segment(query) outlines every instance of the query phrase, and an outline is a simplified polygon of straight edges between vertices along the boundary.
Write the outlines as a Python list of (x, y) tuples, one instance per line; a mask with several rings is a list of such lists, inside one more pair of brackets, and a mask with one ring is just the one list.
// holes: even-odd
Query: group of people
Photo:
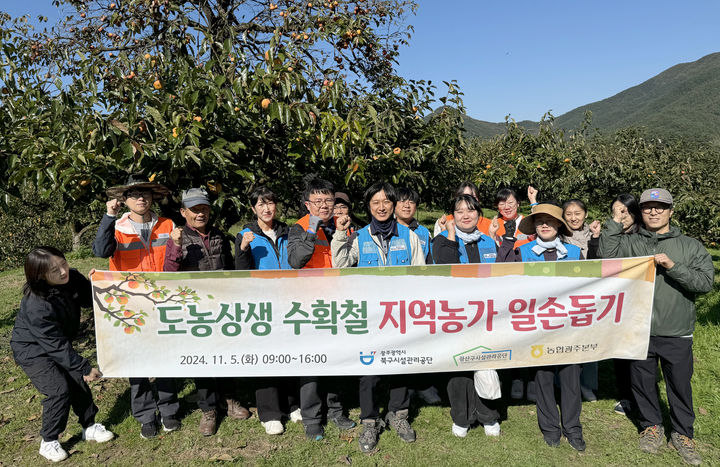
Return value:
[[(366, 189), (363, 202), (370, 222), (362, 228), (347, 194), (335, 191), (331, 182), (316, 178), (309, 180), (302, 196), (307, 213), (290, 227), (276, 218), (279, 198), (263, 185), (252, 191), (249, 201), (255, 218), (238, 233), (234, 242), (211, 224), (211, 201), (203, 188), (192, 188), (182, 192), (180, 214), (186, 222), (181, 227), (153, 212), (153, 203), (171, 194), (165, 186), (132, 175), (125, 184), (108, 189), (109, 201), (93, 244), (93, 253), (108, 259), (111, 271), (204, 271), (224, 269), (294, 269), (577, 260), (652, 255), (657, 265), (650, 345), (646, 360), (615, 360), (618, 401), (615, 410), (624, 414), (634, 413), (641, 428), (639, 448), (654, 453), (666, 441), (655, 379), (659, 360), (665, 380), (670, 408), (671, 431), (669, 443), (689, 464), (701, 463), (693, 440), (692, 369), (692, 336), (695, 319), (694, 296), (712, 289), (714, 270), (710, 255), (698, 241), (685, 236), (670, 222), (674, 203), (670, 192), (659, 187), (644, 191), (638, 200), (630, 194), (621, 194), (610, 204), (610, 217), (603, 225), (598, 221), (587, 224), (588, 211), (582, 200), (538, 203), (535, 188), (526, 189), (532, 212), (524, 217), (519, 211), (519, 196), (511, 188), (498, 191), (495, 201), (496, 216), (484, 218), (477, 186), (465, 181), (455, 190), (446, 215), (437, 220), (433, 234), (415, 218), (420, 199), (417, 191), (378, 181)], [(25, 265), (27, 282), (11, 341), (15, 359), (44, 396), (40, 454), (56, 462), (68, 456), (58, 441), (72, 407), (83, 428), (83, 439), (104, 442), (114, 435), (94, 420), (97, 410), (87, 384), (102, 375), (71, 347), (78, 330), (80, 308), (92, 302), (89, 280), (68, 266), (61, 251), (42, 246), (29, 253)], [(390, 427), (403, 441), (412, 442), (417, 438), (407, 415), (413, 390), (431, 402), (440, 402), (437, 386), (446, 387), (454, 436), (465, 437), (471, 427), (482, 424), (487, 436), (500, 436), (500, 416), (493, 403), (478, 396), (472, 371), (444, 375), (390, 376), (359, 376), (358, 389), (361, 428), (358, 445), (363, 453), (375, 450), (381, 430)], [(583, 398), (596, 401), (597, 367), (598, 363), (506, 370), (514, 400), (525, 396), (537, 405), (538, 425), (548, 446), (559, 446), (563, 435), (578, 452), (586, 449), (580, 418)], [(303, 423), (308, 440), (323, 439), (325, 419), (344, 431), (357, 425), (344, 410), (336, 378), (308, 376), (254, 379), (257, 415), (268, 435), (282, 434), (284, 418)], [(170, 378), (130, 378), (131, 409), (144, 439), (180, 428), (176, 382)], [(233, 397), (232, 378), (197, 378), (195, 382), (201, 417), (198, 430), (206, 437), (215, 434), (221, 412), (234, 419), (246, 419), (252, 414)], [(386, 416), (381, 418), (379, 383), (383, 378), (389, 390)], [(559, 411), (555, 395), (556, 384), (560, 389)], [(129, 211), (118, 217), (124, 205)]]

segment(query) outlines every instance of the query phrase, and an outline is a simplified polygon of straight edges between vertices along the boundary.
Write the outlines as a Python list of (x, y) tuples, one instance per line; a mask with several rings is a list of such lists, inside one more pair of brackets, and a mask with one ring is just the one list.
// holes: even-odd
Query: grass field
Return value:
[[(417, 442), (405, 445), (392, 431), (381, 434), (378, 452), (369, 455), (360, 453), (357, 443), (359, 428), (341, 433), (333, 426), (328, 426), (325, 440), (318, 442), (305, 441), (302, 425), (288, 423), (285, 435), (268, 437), (256, 417), (245, 421), (223, 420), (216, 436), (204, 438), (196, 430), (201, 414), (195, 403), (193, 380), (185, 380), (181, 392), (182, 429), (149, 441), (139, 438), (139, 425), (129, 413), (129, 387), (126, 380), (109, 379), (91, 384), (100, 412), (97, 419), (118, 435), (115, 440), (101, 445), (80, 441), (81, 430), (73, 415), (61, 441), (71, 455), (67, 462), (73, 465), (157, 465), (176, 464), (199, 465), (222, 462), (255, 465), (466, 465), (470, 464), (551, 466), (560, 465), (683, 465), (678, 455), (664, 446), (658, 455), (644, 454), (637, 449), (637, 430), (631, 420), (612, 411), (615, 402), (612, 366), (608, 361), (600, 364), (601, 385), (598, 402), (584, 403), (581, 418), (588, 447), (584, 453), (577, 453), (565, 442), (555, 449), (546, 446), (539, 431), (533, 404), (502, 399), (502, 435), (498, 438), (486, 438), (482, 429), (471, 430), (466, 439), (455, 438), (450, 431), (451, 422), (447, 400), (441, 406), (421, 406), (414, 402), (411, 410), (412, 424), (417, 432)], [(12, 359), (9, 340), (21, 295), (22, 270), (17, 269), (0, 273), (0, 465), (36, 465), (45, 461), (38, 455), (42, 398)], [(698, 300), (698, 324), (695, 335), (695, 373), (693, 378), (696, 440), (706, 465), (720, 464), (720, 360), (718, 356), (720, 343), (720, 250), (711, 250), (716, 267), (716, 283), (713, 291)], [(94, 360), (94, 331), (89, 311), (85, 317), (85, 331), (75, 345), (84, 355)], [(357, 420), (359, 413), (355, 381), (349, 380), (345, 386), (346, 402), (351, 417)], [(70, 264), (83, 272), (106, 267), (108, 261), (94, 258), (71, 259)], [(237, 396), (242, 402), (252, 405), (251, 381), (240, 379)]]

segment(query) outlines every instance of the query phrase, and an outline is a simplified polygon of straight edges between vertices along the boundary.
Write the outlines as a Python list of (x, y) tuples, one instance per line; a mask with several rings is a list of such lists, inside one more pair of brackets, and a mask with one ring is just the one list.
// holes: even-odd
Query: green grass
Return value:
[[(448, 403), (433, 407), (412, 405), (412, 424), (417, 432), (417, 442), (405, 445), (392, 431), (381, 434), (378, 452), (371, 455), (361, 454), (357, 445), (358, 428), (342, 434), (333, 426), (328, 427), (325, 440), (318, 442), (306, 441), (301, 426), (289, 423), (285, 435), (268, 437), (255, 417), (245, 421), (224, 420), (215, 436), (204, 439), (196, 430), (201, 414), (195, 405), (193, 380), (185, 380), (181, 393), (182, 429), (153, 440), (142, 440), (139, 436), (139, 425), (129, 413), (129, 386), (125, 380), (110, 379), (91, 384), (100, 412), (96, 419), (117, 434), (117, 439), (102, 445), (80, 441), (80, 428), (73, 414), (61, 441), (70, 454), (71, 465), (127, 465), (132, 463), (148, 465), (184, 464), (203, 465), (223, 461), (253, 465), (454, 465), (486, 464), (548, 466), (573, 464), (578, 466), (633, 465), (683, 465), (676, 453), (664, 447), (657, 456), (640, 452), (636, 446), (637, 430), (629, 419), (613, 413), (614, 387), (611, 364), (603, 361), (600, 366), (601, 384), (598, 403), (584, 403), (581, 418), (588, 447), (584, 453), (577, 453), (565, 442), (555, 450), (545, 445), (538, 429), (534, 404), (503, 401), (502, 406), (508, 406), (502, 423), (503, 436), (495, 439), (485, 438), (482, 428), (471, 430), (466, 439), (452, 437)], [(38, 454), (42, 398), (12, 359), (8, 343), (21, 294), (22, 270), (16, 269), (0, 273), (0, 456), (0, 465), (34, 465), (43, 461)], [(695, 372), (693, 380), (696, 440), (707, 466), (720, 462), (720, 361), (717, 357), (720, 342), (720, 250), (711, 250), (716, 267), (716, 283), (714, 291), (698, 300), (698, 323), (695, 335)], [(75, 346), (87, 357), (94, 358), (94, 335), (89, 312), (86, 316), (86, 331)], [(356, 384), (350, 379), (345, 386), (351, 418), (358, 419)], [(85, 272), (92, 268), (106, 268), (106, 260), (88, 258), (71, 260), (71, 265)], [(237, 396), (242, 402), (252, 403), (251, 380), (240, 379)]]

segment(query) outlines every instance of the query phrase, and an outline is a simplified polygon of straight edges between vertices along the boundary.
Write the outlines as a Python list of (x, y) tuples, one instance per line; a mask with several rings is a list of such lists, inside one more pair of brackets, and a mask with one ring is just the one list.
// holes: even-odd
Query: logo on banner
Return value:
[(534, 358), (540, 358), (543, 354), (543, 345), (532, 345), (531, 356)]
[(374, 361), (376, 351), (372, 351), (369, 355), (364, 355), (363, 352), (360, 352), (360, 362), (364, 365), (371, 365)]
[(464, 364), (472, 364), (480, 362), (499, 361), (508, 361), (512, 360), (512, 350), (510, 349), (495, 350), (484, 346), (479, 346), (452, 356), (456, 366), (460, 366)]

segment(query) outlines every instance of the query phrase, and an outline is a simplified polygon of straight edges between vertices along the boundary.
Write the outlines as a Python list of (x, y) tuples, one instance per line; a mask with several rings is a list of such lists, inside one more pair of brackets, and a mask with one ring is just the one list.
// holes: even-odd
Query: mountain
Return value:
[[(628, 127), (646, 127), (651, 134), (660, 137), (678, 137), (720, 145), (720, 53), (713, 53), (693, 62), (676, 65), (642, 83), (603, 100), (581, 106), (555, 118), (555, 126), (568, 130), (579, 128), (587, 110), (592, 112), (592, 126), (606, 132)], [(467, 135), (486, 138), (504, 133), (505, 123), (492, 123), (466, 117), (465, 124)], [(533, 132), (538, 126), (537, 122), (524, 121), (517, 124)]]

